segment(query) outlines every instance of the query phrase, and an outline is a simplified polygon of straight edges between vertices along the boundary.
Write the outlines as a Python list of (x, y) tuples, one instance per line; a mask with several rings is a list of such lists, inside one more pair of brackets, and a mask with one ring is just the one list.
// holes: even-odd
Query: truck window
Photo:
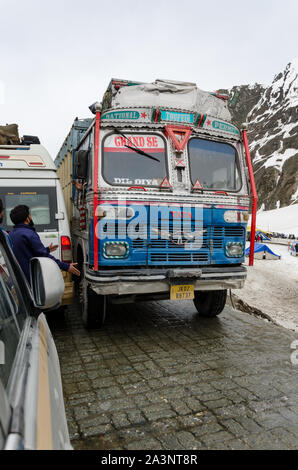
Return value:
[(221, 142), (216, 142), (199, 138), (191, 138), (188, 145), (189, 153), (190, 173), (192, 184), (199, 180), (204, 189), (238, 191), (241, 187), (241, 182), (238, 164), (238, 158), (236, 149), (232, 145)]
[(4, 364), (0, 364), (0, 379), (5, 387), (6, 387), (18, 345), (20, 335), (26, 315), (24, 304), (21, 299), (15, 278), (11, 267), (3, 248), (0, 243), (0, 336), (1, 346), (4, 351)]
[(37, 188), (30, 188), (23, 187), (19, 188), (1, 188), (0, 192), (0, 196), (4, 202), (5, 212), (4, 226), (6, 226), (8, 230), (11, 230), (13, 226), (10, 216), (10, 211), (16, 206), (22, 204), (27, 205), (30, 209), (33, 221), (38, 231), (44, 231), (57, 230), (58, 227), (55, 218), (55, 214), (57, 211), (57, 207), (56, 188), (51, 187)]
[[(163, 138), (156, 134), (128, 134), (126, 131), (124, 136), (117, 134), (110, 134), (104, 139), (103, 146), (103, 177), (110, 185), (118, 185), (135, 186), (133, 185), (159, 187), (166, 176), (168, 176), (166, 159), (165, 142)], [(141, 150), (148, 155), (141, 154), (129, 147)]]

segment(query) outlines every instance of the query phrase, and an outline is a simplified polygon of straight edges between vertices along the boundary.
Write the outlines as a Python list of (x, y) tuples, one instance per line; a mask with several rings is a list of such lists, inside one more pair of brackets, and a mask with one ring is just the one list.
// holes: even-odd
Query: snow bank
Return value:
[[(254, 260), (254, 267), (248, 267), (248, 276), (244, 288), (233, 290), (234, 294), (250, 306), (263, 312), (276, 323), (284, 327), (298, 332), (298, 258), (290, 255), (286, 246), (278, 245), (270, 245), (276, 254), (281, 256), (281, 260)], [(248, 258), (245, 263), (248, 264)]]
[(283, 233), (288, 235), (293, 234), (298, 238), (298, 204), (294, 204), (283, 208), (281, 208), (268, 211), (258, 211), (256, 220), (256, 224), (257, 228), (266, 232), (276, 232)]

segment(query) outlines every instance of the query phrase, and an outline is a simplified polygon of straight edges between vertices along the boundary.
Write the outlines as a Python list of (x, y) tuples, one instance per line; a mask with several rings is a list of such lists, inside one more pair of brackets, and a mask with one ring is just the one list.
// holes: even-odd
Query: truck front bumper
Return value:
[(244, 266), (239, 266), (233, 267), (229, 266), (221, 267), (216, 267), (188, 268), (139, 269), (115, 270), (103, 271), (105, 270), (94, 271), (90, 269), (86, 269), (86, 280), (97, 294), (104, 295), (125, 295), (159, 293), (169, 293), (171, 284), (193, 284), (195, 290), (210, 290), (233, 289), (238, 289), (243, 287), (248, 272)]

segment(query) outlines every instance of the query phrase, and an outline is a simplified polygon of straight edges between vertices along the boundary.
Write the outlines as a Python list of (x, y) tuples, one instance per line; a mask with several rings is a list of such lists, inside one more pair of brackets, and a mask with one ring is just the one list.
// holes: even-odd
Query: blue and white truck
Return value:
[(103, 323), (110, 304), (158, 299), (192, 299), (200, 315), (211, 317), (218, 315), (224, 308), (228, 289), (242, 288), (248, 271), (244, 265), (246, 232), (250, 200), (253, 195), (253, 212), (256, 207), (256, 195), (245, 129), (240, 130), (232, 123), (225, 96), (219, 93), (204, 92), (192, 83), (158, 80), (153, 83), (143, 83), (112, 79), (101, 103), (96, 103), (90, 107), (96, 117), (83, 120), (76, 119), (55, 160), (71, 219), (74, 258), (81, 268), (80, 295), (83, 321), (89, 327)]

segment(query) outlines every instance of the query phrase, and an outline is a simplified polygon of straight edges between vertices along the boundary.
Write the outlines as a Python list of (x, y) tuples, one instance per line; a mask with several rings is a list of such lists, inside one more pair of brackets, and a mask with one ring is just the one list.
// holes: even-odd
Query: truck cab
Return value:
[[(73, 177), (76, 181), (72, 196), (72, 226), (75, 256), (82, 269), (80, 292), (83, 318), (87, 326), (103, 323), (110, 302), (121, 303), (142, 300), (169, 299), (178, 300), (193, 299), (199, 314), (209, 317), (217, 315), (223, 310), (228, 289), (241, 288), (246, 278), (245, 255), (246, 228), (250, 199), (250, 189), (244, 144), (246, 135), (233, 125), (223, 95), (201, 91), (193, 84), (158, 80), (151, 85), (112, 79), (101, 104), (93, 105), (95, 118), (82, 135), (77, 146), (70, 149), (69, 155), (72, 159)], [(58, 154), (58, 173), (62, 157)]]

